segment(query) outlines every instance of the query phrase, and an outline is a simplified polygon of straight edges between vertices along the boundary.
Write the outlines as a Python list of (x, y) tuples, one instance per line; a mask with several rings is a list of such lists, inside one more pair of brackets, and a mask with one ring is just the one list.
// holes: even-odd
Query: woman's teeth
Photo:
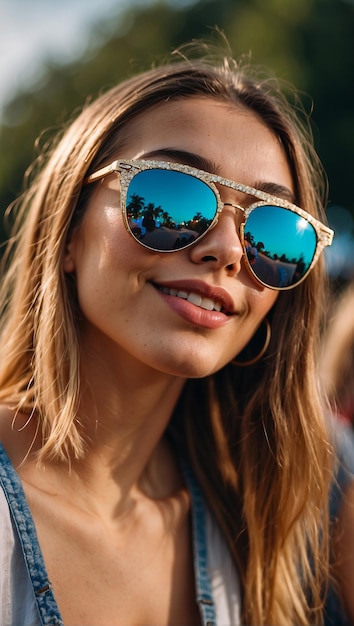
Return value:
[(161, 288), (161, 290), (164, 293), (184, 299), (197, 306), (210, 311), (214, 310), (220, 312), (222, 308), (221, 304), (213, 300), (199, 295), (193, 292), (189, 293), (185, 291), (166, 287)]

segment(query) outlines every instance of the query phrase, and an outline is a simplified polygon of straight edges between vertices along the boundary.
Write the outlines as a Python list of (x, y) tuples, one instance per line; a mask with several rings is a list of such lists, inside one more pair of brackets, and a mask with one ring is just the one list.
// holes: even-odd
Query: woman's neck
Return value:
[(99, 375), (86, 377), (86, 384), (82, 394), (81, 402), (76, 419), (80, 425), (85, 443), (85, 457), (79, 460), (71, 459), (70, 464), (50, 462), (38, 467), (33, 454), (20, 470), (21, 477), (44, 489), (70, 499), (74, 498), (83, 508), (101, 513), (110, 517), (122, 514), (129, 510), (133, 500), (140, 497), (167, 498), (182, 487), (179, 470), (171, 448), (163, 436), (184, 384), (182, 379), (158, 375), (136, 376), (134, 382), (124, 375), (113, 385), (110, 379)]

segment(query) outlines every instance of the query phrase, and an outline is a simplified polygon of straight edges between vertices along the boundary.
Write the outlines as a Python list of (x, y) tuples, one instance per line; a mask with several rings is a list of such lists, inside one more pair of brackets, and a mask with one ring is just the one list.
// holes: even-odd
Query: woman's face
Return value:
[[(80, 330), (83, 349), (91, 356), (100, 354), (120, 368), (141, 365), (179, 377), (201, 377), (215, 372), (236, 356), (247, 343), (276, 300), (278, 293), (261, 286), (249, 274), (244, 265), (243, 253), (238, 234), (242, 213), (229, 206), (224, 208), (215, 227), (201, 240), (191, 247), (172, 253), (152, 252), (139, 245), (126, 231), (120, 210), (119, 179), (116, 174), (111, 174), (94, 187), (83, 222), (70, 239), (65, 259), (64, 271), (76, 273), (79, 303), (84, 317)], [(288, 164), (279, 141), (254, 113), (205, 98), (194, 98), (164, 103), (132, 121), (126, 131), (123, 151), (117, 151), (117, 157), (130, 159), (145, 158), (185, 162), (255, 188), (266, 183), (279, 185), (293, 191), (292, 178)], [(253, 199), (230, 189), (220, 188), (221, 200), (246, 206)]]

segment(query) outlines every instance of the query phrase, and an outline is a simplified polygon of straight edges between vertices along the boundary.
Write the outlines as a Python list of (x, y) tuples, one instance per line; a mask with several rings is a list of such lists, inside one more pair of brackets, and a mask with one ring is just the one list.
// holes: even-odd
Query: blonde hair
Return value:
[[(238, 567), (243, 589), (243, 624), (280, 626), (321, 623), (322, 584), (327, 573), (327, 503), (331, 469), (329, 448), (316, 386), (314, 358), (324, 283), (323, 265), (320, 260), (306, 280), (294, 290), (280, 293), (271, 313), (272, 340), (265, 360), (246, 369), (229, 365), (207, 379), (188, 381), (173, 418), (176, 439), (190, 460), (209, 506), (222, 528)], [(77, 410), (81, 384), (77, 324), (80, 314), (76, 299), (75, 284), (63, 271), (63, 256), (69, 232), (81, 219), (89, 187), (82, 188), (83, 177), (114, 157), (127, 125), (149, 108), (175, 98), (209, 97), (233, 106), (251, 108), (279, 138), (292, 171), (297, 203), (315, 216), (323, 219), (320, 165), (312, 146), (310, 133), (273, 79), (257, 76), (247, 63), (238, 64), (226, 58), (218, 62), (211, 57), (192, 60), (180, 59), (136, 76), (109, 90), (86, 107), (49, 152), (44, 164), (19, 203), (14, 237), (4, 261), (9, 263), (2, 287), (2, 330), (0, 344), (0, 400), (13, 404), (15, 410), (39, 415), (43, 444), (39, 457), (66, 460), (86, 454)]]

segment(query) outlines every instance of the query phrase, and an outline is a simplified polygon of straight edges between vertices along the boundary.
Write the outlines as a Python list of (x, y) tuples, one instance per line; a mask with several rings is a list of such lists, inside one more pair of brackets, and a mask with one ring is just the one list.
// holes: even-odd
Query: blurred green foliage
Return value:
[[(44, 78), (29, 91), (20, 92), (7, 108), (4, 123), (1, 128), (0, 169), (0, 208), (2, 212), (21, 190), (23, 173), (39, 152), (34, 140), (44, 133), (39, 143), (46, 142), (86, 99), (126, 77), (149, 66), (158, 58), (164, 58), (176, 47), (193, 39), (205, 38), (212, 39), (215, 25), (226, 34), (233, 54), (237, 57), (250, 52), (255, 63), (264, 65), (280, 77), (293, 83), (302, 93), (305, 107), (309, 112), (314, 105), (312, 115), (315, 141), (329, 178), (331, 203), (345, 207), (354, 214), (354, 195), (348, 183), (353, 179), (354, 144), (354, 55), (353, 50), (354, 2), (339, 0), (228, 0), (201, 0), (194, 4), (160, 1), (145, 7), (128, 9), (113, 25), (111, 19), (106, 23), (97, 24), (89, 47), (83, 58), (67, 66), (47, 64)], [(4, 239), (5, 233), (0, 231), (0, 239)]]

